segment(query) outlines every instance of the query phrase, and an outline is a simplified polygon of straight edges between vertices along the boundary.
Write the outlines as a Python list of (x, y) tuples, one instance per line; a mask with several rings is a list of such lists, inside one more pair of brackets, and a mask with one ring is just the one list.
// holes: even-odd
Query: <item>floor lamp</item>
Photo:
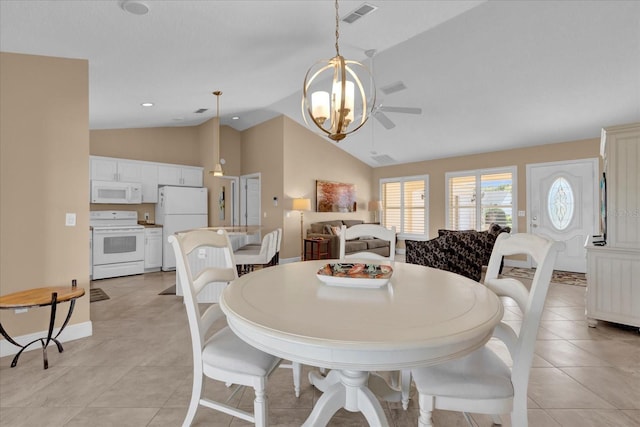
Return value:
[(374, 223), (379, 222), (378, 217), (378, 212), (382, 210), (382, 205), (381, 201), (371, 200), (373, 201), (369, 201), (368, 206), (368, 210), (373, 212)]
[(300, 222), (301, 254), (301, 261), (304, 261), (303, 251), (304, 253), (303, 245), (304, 245), (303, 222), (303, 212), (311, 209), (310, 199), (306, 198), (297, 198), (293, 200), (293, 204), (292, 209), (300, 212)]

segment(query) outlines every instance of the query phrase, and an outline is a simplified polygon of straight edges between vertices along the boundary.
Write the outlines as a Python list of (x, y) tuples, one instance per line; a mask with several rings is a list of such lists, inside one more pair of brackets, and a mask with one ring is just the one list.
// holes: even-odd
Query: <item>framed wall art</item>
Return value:
[(316, 192), (317, 212), (356, 212), (356, 192), (355, 185), (351, 184), (316, 180)]

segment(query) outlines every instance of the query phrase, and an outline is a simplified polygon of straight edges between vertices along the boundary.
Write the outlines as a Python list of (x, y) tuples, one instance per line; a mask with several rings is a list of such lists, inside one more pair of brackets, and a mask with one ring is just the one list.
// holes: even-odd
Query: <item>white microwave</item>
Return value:
[(142, 204), (142, 184), (138, 183), (116, 182), (91, 180), (91, 203), (116, 204)]

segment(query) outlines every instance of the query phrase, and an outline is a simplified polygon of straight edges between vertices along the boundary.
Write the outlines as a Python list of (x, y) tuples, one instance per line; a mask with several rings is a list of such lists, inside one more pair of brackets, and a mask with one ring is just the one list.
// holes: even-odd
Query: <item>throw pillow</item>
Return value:
[(331, 235), (332, 233), (331, 226), (329, 225), (324, 225), (323, 230), (323, 234), (327, 234)]
[(442, 237), (438, 237), (427, 241), (423, 241), (405, 240), (406, 254), (406, 262), (444, 270), (448, 270), (448, 259), (449, 255), (447, 238)]
[(341, 231), (341, 227), (335, 226), (331, 226), (331, 234), (334, 235), (339, 236)]

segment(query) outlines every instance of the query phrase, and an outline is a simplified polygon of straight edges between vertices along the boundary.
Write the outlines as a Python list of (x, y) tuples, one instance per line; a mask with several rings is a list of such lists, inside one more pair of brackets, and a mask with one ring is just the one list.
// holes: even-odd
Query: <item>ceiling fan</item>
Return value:
[[(422, 114), (422, 108), (412, 107), (397, 107), (384, 105), (380, 101), (372, 110), (372, 115), (387, 129), (391, 129), (395, 127), (395, 123), (384, 113)], [(400, 81), (399, 81), (383, 87), (380, 90), (387, 95), (406, 89), (406, 86)], [(374, 57), (377, 52), (375, 49), (370, 49), (365, 51), (365, 55), (371, 59), (371, 74), (374, 75), (373, 65)]]

